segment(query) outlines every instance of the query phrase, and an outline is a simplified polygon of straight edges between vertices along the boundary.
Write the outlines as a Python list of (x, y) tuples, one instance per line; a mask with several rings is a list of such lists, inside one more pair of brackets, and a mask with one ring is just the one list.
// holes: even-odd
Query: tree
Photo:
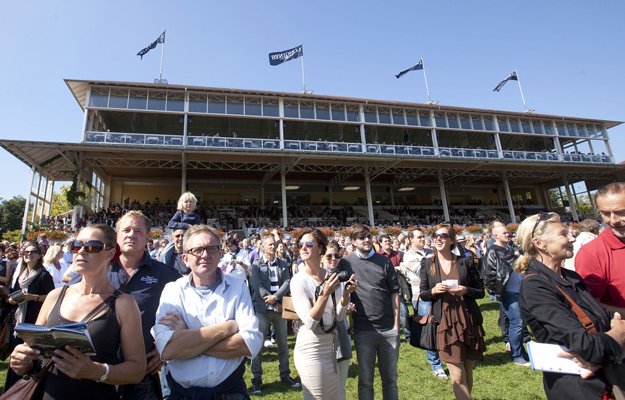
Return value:
[(556, 189), (549, 189), (548, 192), (553, 208), (559, 208), (563, 206), (562, 199), (560, 198), (559, 191)]
[(26, 200), (21, 196), (15, 196), (11, 199), (7, 200), (0, 198), (0, 235), (13, 230), (21, 229), (23, 219), (25, 204)]
[(67, 194), (71, 187), (67, 185), (61, 185), (59, 192), (55, 192), (52, 197), (52, 201), (51, 205), (50, 216), (55, 216), (60, 215), (72, 210), (72, 205), (69, 204), (67, 200)]

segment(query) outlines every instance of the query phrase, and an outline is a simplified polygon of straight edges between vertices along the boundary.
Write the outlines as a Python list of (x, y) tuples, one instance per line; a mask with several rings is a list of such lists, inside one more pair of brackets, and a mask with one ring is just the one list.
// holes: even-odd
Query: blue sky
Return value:
[[(304, 44), (306, 87), (319, 94), (414, 102), (428, 101), (422, 72), (412, 72), (398, 80), (393, 76), (424, 58), (431, 97), (447, 105), (515, 111), (524, 111), (517, 84), (510, 81), (498, 94), (491, 90), (514, 69), (518, 70), (528, 108), (540, 113), (623, 121), (625, 83), (623, 79), (625, 31), (621, 20), (625, 12), (624, 2), (538, 1), (511, 2), (493, 1), (312, 1), (109, 1), (105, 2), (71, 1), (56, 2), (38, 1), (0, 2), (0, 34), (4, 41), (0, 53), (1, 94), (0, 99), (0, 137), (4, 139), (79, 142), (83, 113), (62, 79), (82, 79), (150, 82), (159, 75), (160, 45), (141, 59), (135, 54), (167, 29), (163, 77), (173, 84), (296, 92), (303, 86), (299, 59), (271, 68), (266, 54)], [(5, 151), (0, 150), (5, 172), (0, 197), (7, 198), (27, 192), (29, 169)], [(625, 126), (609, 130), (612, 149), (618, 162), (625, 160)]]

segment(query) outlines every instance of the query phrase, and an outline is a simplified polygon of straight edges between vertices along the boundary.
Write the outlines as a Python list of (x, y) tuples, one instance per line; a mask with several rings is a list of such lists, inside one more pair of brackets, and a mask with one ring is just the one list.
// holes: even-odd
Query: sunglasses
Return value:
[(540, 222), (543, 221), (547, 220), (551, 217), (549, 213), (542, 211), (538, 213), (538, 218), (537, 216), (536, 222), (533, 228), (531, 236), (533, 239), (536, 230)]
[(371, 239), (372, 237), (372, 235), (370, 234), (366, 235), (364, 235), (356, 238), (356, 239), (361, 240)]
[(305, 246), (307, 248), (313, 248), (314, 246), (314, 242), (310, 241), (306, 242), (299, 242), (298, 244), (298, 248), (301, 249)]
[(433, 239), (439, 238), (444, 239), (449, 239), (450, 237), (450, 235), (446, 233), (434, 233), (432, 236)]
[(201, 257), (204, 253), (205, 250), (208, 254), (215, 254), (219, 252), (220, 250), (220, 246), (216, 245), (208, 245), (210, 246), (202, 247), (196, 247), (188, 250), (187, 253), (193, 255), (197, 257)]
[(72, 244), (71, 249), (71, 253), (76, 254), (84, 247), (87, 253), (98, 253), (105, 249), (106, 245), (103, 242), (96, 240), (89, 241), (85, 243), (77, 240)]
[(23, 251), (23, 254), (26, 255), (30, 255), (39, 254), (39, 251), (35, 250), (30, 250), (26, 251)]
[(337, 260), (341, 259), (342, 257), (341, 255), (337, 253), (332, 253), (334, 254), (327, 254), (325, 255), (325, 259), (329, 261), (333, 258)]

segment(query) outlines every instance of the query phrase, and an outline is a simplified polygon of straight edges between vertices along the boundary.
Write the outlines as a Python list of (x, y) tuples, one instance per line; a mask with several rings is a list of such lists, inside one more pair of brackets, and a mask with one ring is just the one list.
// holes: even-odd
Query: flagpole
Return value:
[[(306, 91), (305, 86), (305, 81), (304, 64), (304, 60), (303, 51), (302, 54), (302, 68), (303, 82), (303, 86), (304, 92)], [(301, 43), (300, 46), (303, 46), (303, 43)]]
[(526, 103), (524, 97), (521, 86), (519, 75), (516, 69), (515, 72), (517, 77), (517, 81), (519, 85), (520, 91), (522, 98), (525, 110), (527, 111)]
[[(160, 64), (159, 81), (160, 84), (162, 80), (162, 70), (163, 60), (164, 50), (165, 42), (163, 39), (162, 46), (161, 60)], [(165, 30), (164, 33), (166, 32)]]
[(429, 90), (428, 86), (426, 73), (424, 64), (423, 59), (424, 58), (421, 58), (421, 62), (423, 66), (424, 77), (425, 79), (426, 89), (428, 97), (428, 102), (431, 101), (430, 98)]

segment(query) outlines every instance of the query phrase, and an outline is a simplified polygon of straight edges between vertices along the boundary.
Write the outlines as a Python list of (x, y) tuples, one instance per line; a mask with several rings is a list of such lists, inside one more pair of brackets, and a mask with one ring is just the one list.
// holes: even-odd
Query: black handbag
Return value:
[(409, 319), (410, 323), (410, 343), (412, 346), (426, 350), (430, 350), (434, 351), (437, 350), (436, 343), (437, 325), (432, 316), (432, 307), (430, 310), (429, 316), (421, 316), (417, 314), (418, 304), (418, 300), (414, 315)]

